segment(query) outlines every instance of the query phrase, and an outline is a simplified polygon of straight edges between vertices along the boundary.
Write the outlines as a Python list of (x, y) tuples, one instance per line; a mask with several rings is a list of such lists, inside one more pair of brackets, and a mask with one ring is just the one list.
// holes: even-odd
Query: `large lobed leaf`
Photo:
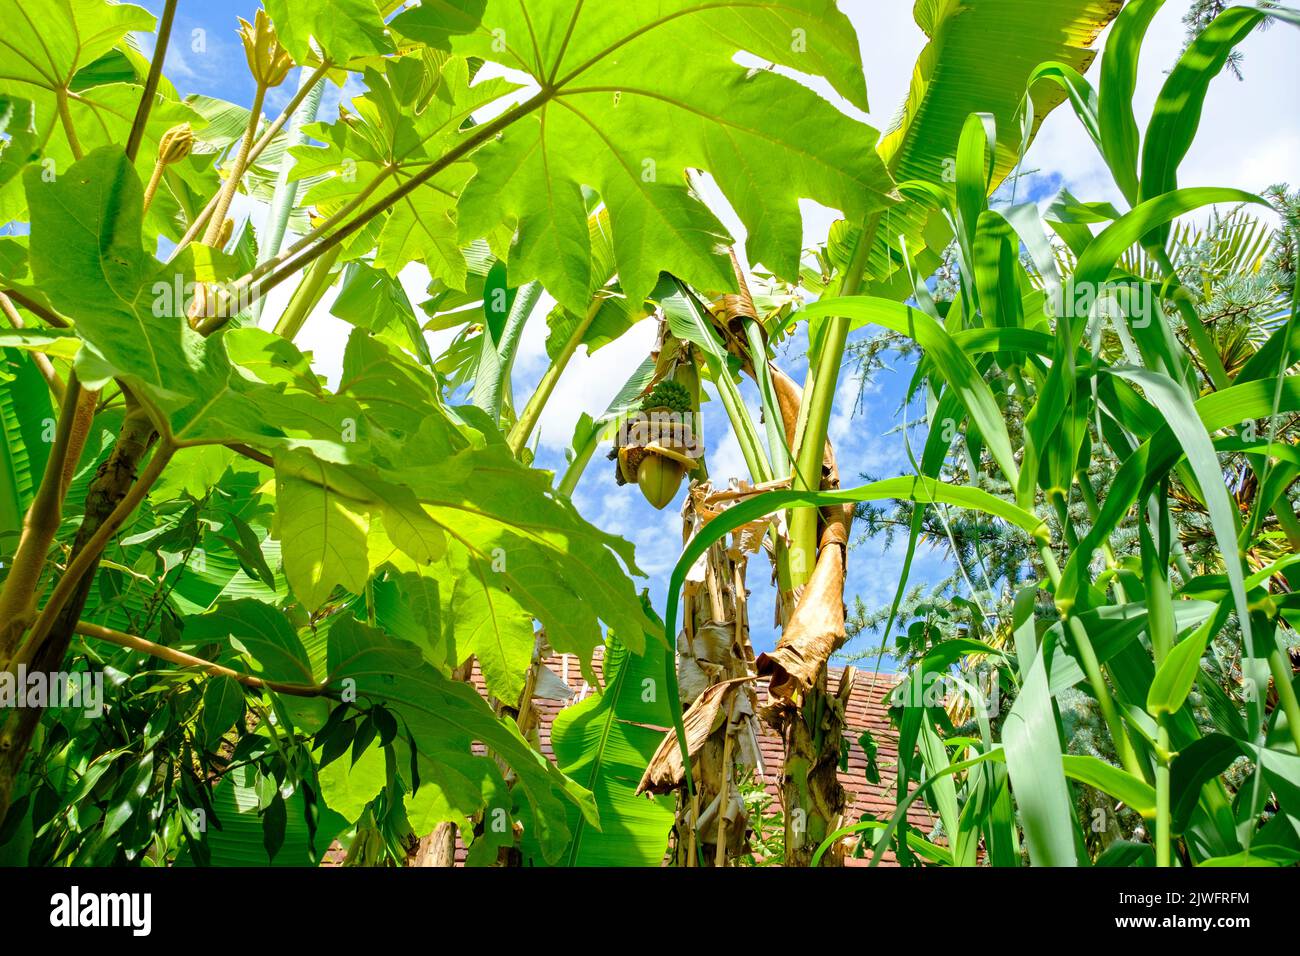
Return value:
[[(801, 234), (799, 198), (810, 198), (858, 217), (892, 203), (892, 182), (873, 150), (877, 132), (844, 116), (807, 88), (767, 70), (748, 70), (734, 61), (738, 52), (828, 80), (836, 90), (862, 109), (867, 104), (855, 34), (844, 16), (822, 0), (762, 0), (740, 3), (579, 0), (527, 6), (511, 0), (488, 2), (480, 29), (453, 41), (453, 49), (529, 73), (540, 88), (513, 122), (472, 157), (478, 171), (461, 196), (459, 231), (462, 242), (488, 235), (504, 220), (518, 226), (510, 272), (517, 285), (537, 277), (568, 310), (584, 313), (593, 288), (584, 186), (596, 190), (609, 210), (620, 282), (630, 302), (641, 301), (664, 269), (701, 288), (732, 288), (735, 279), (721, 249), (730, 241), (718, 220), (690, 191), (684, 174), (689, 167), (711, 171), (746, 226), (749, 257), (791, 278), (797, 273)], [(442, 27), (444, 11), (423, 4), (396, 17), (392, 28), (416, 39), (430, 37)]]
[(74, 318), (83, 344), (75, 360), (85, 382), (117, 376), (154, 410), (158, 428), (180, 445), (244, 442), (274, 456), (280, 505), (276, 535), (283, 542), (284, 570), (296, 598), (315, 611), (337, 586), (358, 594), (379, 566), (392, 562), (404, 570), (445, 576), (455, 628), (455, 661), (430, 654), (444, 670), (473, 653), (483, 654), (491, 691), (509, 700), (519, 691), (518, 661), (531, 653), (531, 629), (496, 624), (532, 615), (546, 627), (553, 647), (587, 658), (603, 638), (602, 621), (625, 635), (637, 651), (646, 619), (626, 572), (637, 573), (630, 545), (589, 525), (552, 487), (549, 473), (527, 468), (512, 457), (494, 426), (484, 420), (467, 421), (443, 406), (438, 380), (404, 354), (359, 329), (350, 337), (338, 393), (325, 391), (293, 344), (258, 329), (234, 329), (204, 339), (178, 314), (155, 314), (156, 281), (175, 276), (140, 248), (140, 183), (119, 149), (106, 146), (51, 183), (27, 176), (32, 219), (31, 267), (38, 286), (60, 311)]
[[(128, 49), (128, 34), (153, 28), (154, 16), (139, 6), (95, 0), (55, 0), (37, 5), (19, 0), (0, 0), (0, 56), (5, 68), (0, 73), (0, 101), (12, 98), (19, 104), (30, 104), (29, 135), (24, 137), (43, 160), (42, 173), (62, 175), (75, 160), (101, 146), (126, 143), (142, 93), (138, 64), (118, 53), (123, 70), (101, 70), (96, 66), (116, 50)], [(137, 162), (144, 176), (152, 166), (160, 137), (168, 128), (185, 121), (199, 129), (204, 120), (175, 98), (175, 91), (164, 81), (147, 122)], [(21, 215), (21, 190), (4, 188), (7, 177), (0, 175), (0, 212)], [(25, 162), (29, 156), (18, 156), (16, 162)]]

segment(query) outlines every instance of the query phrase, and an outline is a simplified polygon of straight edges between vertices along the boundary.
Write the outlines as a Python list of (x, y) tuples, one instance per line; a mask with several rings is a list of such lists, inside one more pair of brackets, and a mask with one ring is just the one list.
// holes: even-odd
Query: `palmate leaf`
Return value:
[[(519, 678), (512, 666), (532, 651), (531, 629), (504, 623), (522, 620), (521, 607), (542, 622), (555, 649), (588, 658), (601, 639), (600, 620), (636, 638), (644, 631), (644, 615), (625, 570), (638, 573), (628, 543), (588, 525), (568, 502), (553, 492), (549, 473), (527, 468), (514, 459), (494, 426), (471, 408), (461, 411), (470, 421), (453, 429), (437, 397), (437, 380), (401, 353), (358, 331), (350, 338), (340, 391), (359, 405), (358, 437), (369, 437), (370, 463), (323, 462), (294, 452), (277, 455), (277, 472), (285, 473), (299, 463), (315, 475), (298, 474), (330, 489), (304, 521), (324, 522), (333, 501), (346, 501), (352, 510), (381, 516), (383, 546), (372, 523), (368, 552), (350, 558), (358, 575), (364, 560), (372, 571), (391, 557), (394, 545), (412, 564), (400, 566), (457, 582), (443, 597), (457, 602), (445, 618), (459, 629), (450, 638), (460, 661), (470, 653), (485, 653), (488, 681), (504, 700), (517, 695)], [(329, 570), (326, 535), (312, 537), (309, 572), (302, 586), (318, 597), (336, 584), (356, 588)], [(433, 532), (450, 548), (445, 567), (435, 567), (445, 556)], [(299, 544), (285, 534), (286, 561)], [(296, 591), (295, 565), (285, 565)]]
[(467, 267), (458, 243), (455, 212), (456, 194), (470, 174), (467, 164), (458, 164), (438, 178), (438, 187), (424, 186), (398, 202), (386, 218), (378, 239), (374, 265), (396, 276), (406, 264), (414, 261), (423, 262), (433, 279), (440, 279), (453, 289), (463, 289), (466, 283)]
[[(352, 100), (353, 110), (333, 124), (319, 123), (307, 128), (308, 133), (324, 145), (299, 145), (291, 150), (296, 161), (291, 178), (320, 180), (303, 197), (326, 213), (371, 187), (381, 175), (389, 178), (389, 185), (399, 186), (448, 151), (463, 135), (462, 126), (476, 110), (518, 88), (504, 78), (489, 78), (472, 85), (469, 63), (462, 57), (433, 58), (425, 52), (385, 60), (385, 70), (366, 69), (367, 94)], [(454, 163), (402, 199), (383, 217), (374, 264), (395, 276), (408, 262), (422, 261), (433, 276), (452, 289), (465, 291), (469, 264), (459, 246), (455, 201), (474, 168), (468, 163)]]
[[(95, 85), (86, 86), (83, 70), (124, 42), (129, 32), (151, 30), (155, 17), (139, 6), (91, 0), (53, 0), (38, 7), (20, 0), (0, 0), (0, 22), (5, 25), (0, 47), (5, 66), (0, 76), (0, 92), (32, 102), (34, 141), (43, 156), (61, 175), (77, 156), (109, 143), (125, 144), (143, 89), (134, 82), (100, 82), (113, 76), (94, 77)], [(165, 130), (183, 121), (200, 127), (203, 121), (182, 103), (160, 96), (149, 118), (137, 163), (146, 176), (153, 162), (159, 137)], [(61, 103), (75, 131), (75, 144), (60, 117)]]
[(535, 644), (534, 618), (515, 597), (508, 586), (494, 586), (493, 578), (497, 573), (493, 563), (458, 541), (450, 547), (443, 570), (447, 600), (444, 614), (449, 623), (449, 638), (454, 641), (453, 665), (459, 665), (473, 655), (478, 661), (490, 693), (509, 706), (515, 706), (520, 700)]
[(535, 644), (534, 616), (505, 588), (495, 581), (494, 561), (486, 561), (456, 541), (449, 546), (446, 559), (426, 567), (393, 574), (376, 589), (376, 621), (396, 636), (420, 646), (427, 661), (446, 674), (473, 656), (478, 662), (490, 695), (512, 706), (520, 700)]
[[(186, 641), (201, 642), (230, 643), (235, 653), (244, 652), (250, 662), (249, 672), (266, 680), (307, 686), (316, 683), (323, 675), (316, 674), (306, 652), (286, 616), (272, 605), (249, 599), (221, 602), (212, 612), (187, 618), (184, 633)], [(315, 706), (323, 701), (308, 701)]]
[[(499, 607), (522, 607), (546, 625), (553, 647), (587, 658), (602, 639), (602, 620), (633, 641), (644, 633), (644, 615), (626, 571), (637, 573), (629, 544), (595, 529), (551, 489), (551, 475), (525, 467), (511, 456), (494, 425), (480, 418), (468, 425), (442, 406), (438, 380), (399, 351), (357, 329), (349, 340), (338, 394), (322, 390), (293, 344), (248, 328), (204, 338), (191, 330), (182, 315), (154, 315), (151, 297), (158, 264), (139, 247), (139, 184), (120, 152), (107, 148), (91, 155), (52, 185), (28, 175), (33, 211), (32, 272), (60, 311), (75, 318), (83, 343), (76, 361), (87, 383), (115, 374), (133, 385), (135, 394), (155, 407), (157, 425), (182, 446), (239, 440), (273, 454), (280, 495), (279, 525), (286, 575), (297, 598), (315, 611), (337, 586), (358, 594), (376, 568), (398, 555), (416, 568), (442, 561), (449, 541), (466, 557), (452, 575), (483, 592), (484, 617)], [(509, 672), (521, 653), (512, 645), (491, 677), (505, 694), (514, 688)], [(474, 638), (464, 646), (487, 651), (487, 638)], [(476, 631), (480, 619), (474, 615), (465, 626)]]
[(577, 344), (586, 347), (588, 354), (619, 338), (633, 325), (651, 313), (652, 307), (646, 302), (635, 303), (623, 296), (616, 280), (616, 265), (608, 209), (602, 206), (588, 215), (588, 231), (590, 240), (592, 297), (585, 313), (576, 314), (558, 303), (546, 318), (549, 330), (546, 341), (547, 356), (553, 361), (562, 353), (580, 326), (585, 325)]
[[(585, 347), (589, 355), (619, 338), (638, 322), (653, 313), (653, 306), (649, 300), (636, 306), (620, 295), (616, 287), (600, 295), (590, 306), (591, 321), (587, 324), (578, 344)], [(578, 316), (558, 305), (547, 316), (548, 331), (546, 346), (548, 358), (554, 361), (581, 324), (587, 321), (588, 316)]]
[(473, 453), (471, 475), (465, 482), (422, 490), (421, 498), (429, 515), (445, 529), (449, 540), (459, 545), (476, 558), (481, 577), (483, 588), (504, 590), (530, 610), (547, 630), (548, 640), (557, 651), (578, 654), (586, 661), (602, 636), (597, 622), (602, 619), (621, 634), (635, 653), (642, 651), (646, 621), (631, 584), (619, 563), (638, 574), (629, 543), (588, 525), (568, 501), (552, 493), (550, 474), (520, 466), (501, 443)]
[(367, 329), (382, 340), (412, 352), (426, 368), (433, 365), (433, 359), (410, 300), (398, 279), (359, 261), (353, 261), (344, 269), (339, 292), (331, 308), (331, 314), (359, 328)]
[[(193, 275), (181, 267), (164, 267), (144, 251), (141, 244), (141, 183), (118, 146), (103, 146), (48, 183), (34, 167), (24, 175), (31, 215), (31, 272), (39, 288), (57, 310), (75, 318), (84, 345), (77, 353), (76, 366), (82, 381), (93, 388), (116, 376), (131, 384), (156, 414), (156, 425), (181, 445), (237, 440), (271, 444), (288, 440), (282, 424), (305, 438), (325, 426), (316, 397), (303, 390), (264, 389), (237, 372), (226, 353), (223, 338), (203, 339), (185, 320), (183, 296), (175, 294)], [(326, 439), (314, 445), (323, 455), (335, 441)], [(340, 419), (331, 422), (337, 439)]]
[(346, 63), (355, 57), (381, 55), (392, 51), (392, 43), (386, 34), (382, 17), (374, 0), (337, 0), (324, 4), (309, 0), (266, 0), (264, 7), (275, 24), (279, 40), (299, 64), (314, 58), (311, 41), (334, 63)]
[[(186, 643), (197, 648), (200, 653), (212, 653), (212, 647), (219, 649), (218, 659), (238, 670), (254, 674), (265, 680), (307, 686), (321, 682), (326, 676), (323, 661), (315, 668), (301, 641), (282, 610), (265, 602), (246, 598), (219, 602), (209, 613), (187, 616), (183, 636)], [(329, 701), (322, 697), (302, 697), (285, 694), (279, 697), (279, 704), (292, 718), (298, 730), (308, 734), (314, 733), (324, 725), (329, 713)]]
[[(356, 594), (363, 590), (371, 572), (366, 549), (370, 526), (369, 513), (329, 487), (323, 475), (319, 483), (292, 476), (278, 478), (276, 488), (280, 539), (290, 545), (284, 551), (285, 573), (296, 595), (310, 608), (320, 607), (338, 584)], [(303, 465), (317, 470), (324, 468), (318, 461)]]
[[(811, 198), (859, 217), (891, 203), (892, 183), (872, 150), (876, 131), (850, 120), (805, 87), (768, 71), (749, 71), (733, 62), (738, 51), (826, 79), (859, 108), (867, 106), (856, 39), (848, 21), (829, 4), (812, 0), (765, 0), (745, 4), (592, 0), (528, 6), (509, 0), (487, 3), (480, 29), (453, 41), (453, 49), (529, 73), (540, 87), (519, 117), (472, 158), (477, 169), (461, 200), (459, 229), (463, 242), (490, 234), (504, 219), (519, 227), (509, 263), (515, 285), (538, 278), (563, 306), (581, 315), (593, 290), (584, 185), (596, 191), (609, 210), (620, 282), (630, 301), (641, 301), (664, 269), (703, 289), (732, 288), (735, 276), (719, 250), (729, 240), (717, 219), (691, 194), (684, 175), (687, 168), (710, 170), (746, 226), (749, 257), (793, 278), (797, 272), (801, 230), (798, 199)], [(393, 29), (419, 40), (437, 30), (442, 13), (423, 4), (396, 17)]]
[[(491, 694), (509, 702), (516, 701), (522, 688), (522, 676), (533, 651), (533, 617), (546, 628), (548, 640), (559, 652), (577, 654), (585, 664), (601, 640), (600, 620), (622, 631), (632, 631), (629, 641), (639, 653), (646, 622), (624, 568), (638, 574), (629, 545), (586, 524), (567, 501), (553, 493), (548, 473), (525, 468), (513, 459), (503, 444), (495, 443), (468, 454), (469, 470), (463, 480), (410, 475), (424, 513), (446, 535), (447, 553), (440, 561), (407, 567), (437, 581), (440, 603), (442, 652), (433, 648), (439, 639), (425, 629), (430, 659), (453, 667), (473, 655), (479, 658)], [(392, 521), (385, 515), (384, 529), (391, 529)]]
[(25, 205), (19, 175), (26, 164), (39, 157), (34, 120), (33, 104), (28, 100), (0, 94), (0, 156), (0, 222), (7, 222), (21, 218)]
[(322, 605), (337, 585), (356, 595), (364, 589), (374, 567), (397, 552), (419, 567), (441, 559), (447, 546), (443, 528), (431, 518), (410, 488), (384, 478), (374, 467), (332, 465), (303, 453), (282, 453), (275, 456), (278, 502), (276, 535), (283, 543), (285, 574), (296, 595), (312, 610)]

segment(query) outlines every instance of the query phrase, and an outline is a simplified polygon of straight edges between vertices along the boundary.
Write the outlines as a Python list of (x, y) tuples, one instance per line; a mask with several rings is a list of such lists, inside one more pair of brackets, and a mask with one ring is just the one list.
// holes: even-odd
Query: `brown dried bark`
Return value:
[[(822, 509), (818, 552), (812, 576), (804, 588), (782, 604), (795, 606), (772, 653), (759, 656), (756, 671), (769, 677), (769, 705), (762, 712), (763, 718), (781, 734), (785, 752), (781, 783), (785, 828), (786, 866), (808, 866), (819, 842), (840, 826), (847, 799), (837, 775), (843, 726), (843, 708), (852, 683), (848, 670), (836, 698), (827, 693), (827, 665), (830, 657), (845, 641), (843, 597), (847, 546), (854, 507), (849, 504)], [(789, 442), (793, 445), (801, 398), (800, 388), (778, 369), (771, 372)], [(839, 488), (839, 473), (829, 440), (824, 453), (822, 488)], [(843, 856), (838, 848), (822, 857), (822, 866), (842, 866)]]
[[(710, 547), (688, 574), (683, 597), (683, 627), (677, 639), (677, 669), (680, 699), (687, 712), (684, 719), (694, 798), (686, 793), (684, 771), (676, 734), (670, 732), (661, 744), (641, 781), (640, 792), (678, 792), (677, 822), (670, 860), (674, 865), (724, 866), (748, 848), (748, 814), (740, 789), (740, 781), (751, 776), (761, 760), (757, 740), (757, 697), (750, 684), (754, 678), (754, 655), (750, 644), (745, 575), (749, 554), (760, 547), (762, 533), (747, 525)], [(683, 540), (688, 541), (706, 524), (748, 490), (729, 489), (716, 493), (706, 481), (693, 484), (683, 510)]]

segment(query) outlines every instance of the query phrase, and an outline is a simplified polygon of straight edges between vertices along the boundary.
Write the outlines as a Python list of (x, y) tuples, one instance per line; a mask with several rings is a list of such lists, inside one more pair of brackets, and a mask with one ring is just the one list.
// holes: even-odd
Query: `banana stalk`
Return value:
[[(761, 767), (756, 714), (758, 702), (753, 686), (754, 656), (749, 640), (749, 624), (745, 580), (748, 555), (760, 546), (767, 524), (761, 521), (733, 532), (731, 542), (714, 544), (687, 580), (684, 597), (684, 627), (678, 638), (678, 684), (683, 707), (706, 719), (688, 721), (688, 726), (703, 731), (696, 739), (688, 732), (688, 748), (693, 756), (694, 795), (687, 794), (679, 777), (670, 780), (678, 795), (676, 838), (670, 854), (674, 866), (724, 866), (747, 850), (747, 811), (738, 785)], [(683, 541), (687, 541), (734, 496), (725, 491), (715, 495), (709, 482), (694, 482), (683, 509)], [(674, 740), (668, 740), (647, 771), (647, 779), (653, 779), (663, 765), (661, 756), (680, 756)]]

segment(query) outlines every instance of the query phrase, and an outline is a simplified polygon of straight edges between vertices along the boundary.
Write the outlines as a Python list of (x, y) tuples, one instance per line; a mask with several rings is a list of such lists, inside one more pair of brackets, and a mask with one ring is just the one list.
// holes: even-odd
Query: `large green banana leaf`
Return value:
[(643, 772), (664, 734), (653, 728), (668, 726), (672, 720), (662, 682), (667, 650), (663, 643), (647, 640), (644, 655), (633, 655), (613, 636), (606, 646), (604, 664), (605, 690), (563, 710), (555, 720), (551, 736), (556, 760), (562, 772), (591, 789), (600, 812), (600, 829), (591, 826), (575, 810), (571, 815), (572, 839), (561, 864), (571, 866), (658, 866), (664, 857), (674, 816), (670, 798), (639, 796), (635, 793)]
[[(877, 148), (897, 183), (916, 181), (934, 184), (951, 193), (955, 187), (955, 158), (963, 126), (970, 113), (988, 113), (996, 123), (997, 139), (987, 187), (991, 193), (1016, 165), (1025, 139), (1019, 116), (1030, 76), (1043, 61), (1059, 61), (1083, 74), (1097, 55), (1090, 45), (1123, 5), (1115, 0), (917, 0), (913, 13), (917, 23), (930, 39), (915, 64), (908, 98)], [(903, 236), (920, 273), (929, 275), (953, 232), (936, 203), (909, 195), (907, 201), (886, 211), (876, 234), (868, 275), (880, 284), (868, 291), (888, 295), (888, 288), (898, 282), (900, 291), (910, 294), (911, 284), (900, 270), (899, 236)], [(1037, 83), (1031, 94), (1033, 109), (1029, 140), (1047, 115), (1067, 97), (1063, 88), (1055, 83)]]

